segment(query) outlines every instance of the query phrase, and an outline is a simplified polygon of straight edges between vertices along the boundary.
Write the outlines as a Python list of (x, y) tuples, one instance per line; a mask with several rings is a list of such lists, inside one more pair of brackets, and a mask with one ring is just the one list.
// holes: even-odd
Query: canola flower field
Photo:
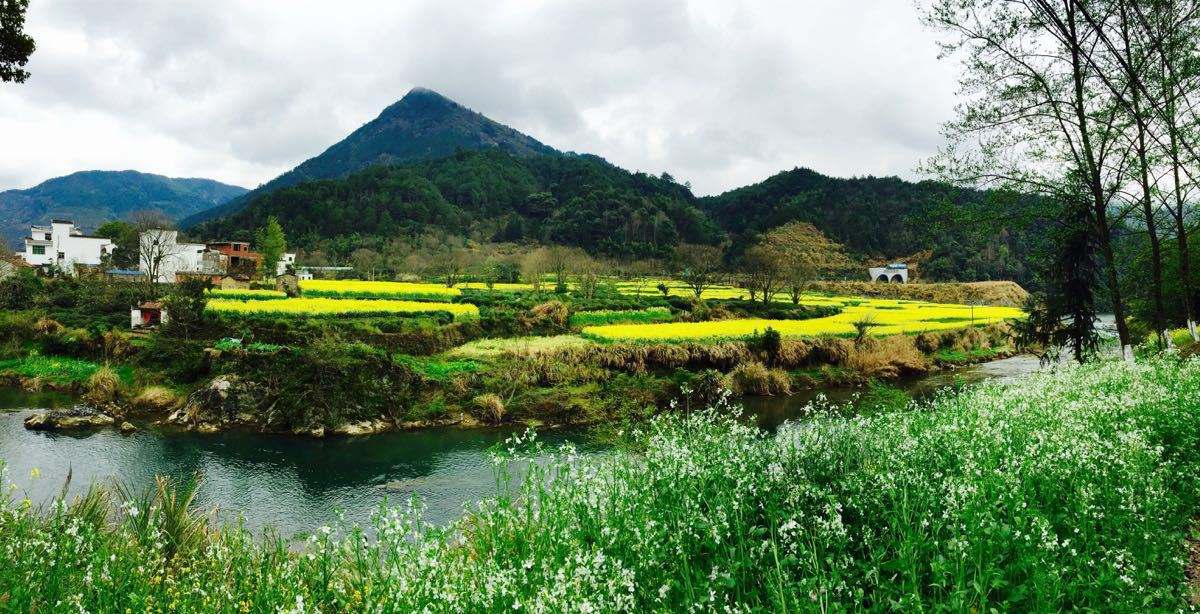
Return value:
[(278, 300), (240, 300), (221, 298), (210, 299), (207, 304), (207, 310), (218, 315), (281, 315), (304, 316), (330, 316), (351, 315), (362, 316), (418, 313), (449, 312), (456, 319), (477, 317), (479, 312), (475, 305), (464, 303), (432, 302), (393, 300), (346, 299), (301, 297)]
[[(670, 322), (671, 313), (663, 307), (638, 310), (581, 312), (573, 315), (570, 323), (581, 328), (584, 336), (595, 341), (682, 341), (738, 339), (762, 333), (769, 327), (788, 337), (849, 336), (856, 334), (856, 322), (869, 321), (871, 335), (884, 336), (956, 329), (1024, 317), (1025, 313), (1016, 308), (932, 303), (911, 300), (804, 295), (801, 306), (830, 306), (842, 309), (838, 315), (804, 320), (740, 319), (698, 322)], [(302, 298), (287, 298), (283, 293), (271, 290), (210, 290), (209, 310), (221, 314), (256, 314), (310, 316), (333, 315), (380, 315), (445, 311), (457, 318), (478, 316), (478, 308), (468, 303), (451, 302), (462, 295), (462, 289), (486, 289), (483, 283), (464, 283), (451, 288), (439, 283), (347, 280), (301, 280)], [(671, 295), (690, 297), (693, 291), (678, 281), (653, 279), (640, 282), (614, 281), (615, 288), (626, 295), (662, 296), (657, 284), (667, 285)], [(745, 299), (745, 290), (729, 286), (712, 286), (702, 294), (707, 299)], [(533, 290), (530, 284), (493, 284), (493, 292), (516, 292)], [(782, 294), (775, 302), (791, 304)]]
[(875, 324), (869, 330), (872, 335), (883, 336), (955, 329), (1024, 317), (1024, 312), (1016, 308), (925, 303), (917, 301), (837, 298), (821, 297), (801, 300), (802, 305), (843, 305), (843, 312), (833, 316), (803, 320), (742, 319), (698, 322), (682, 322), (639, 324), (618, 324), (583, 327), (584, 336), (611, 341), (653, 341), (727, 339), (741, 338), (761, 333), (770, 327), (786, 337), (824, 336), (849, 336), (858, 333), (854, 323), (865, 320)]
[[(935, 612), (1189, 612), (1188, 537), (1200, 505), (1196, 474), (1200, 461), (1200, 361), (1168, 357), (1131, 365), (1113, 361), (1041, 372), (1010, 385), (992, 382), (920, 403), (853, 417), (820, 405), (800, 429), (785, 425), (776, 436), (729, 417), (728, 408), (663, 416), (632, 432), (632, 451), (581, 459), (571, 447), (548, 449), (525, 436), (497, 454), (497, 498), (477, 504), (463, 520), (444, 527), (423, 522), (419, 507), (381, 507), (370, 528), (323, 527), (299, 547), (271, 534), (258, 537), (235, 525), (218, 530), (177, 510), (187, 496), (126, 497), (99, 490), (78, 504), (32, 508), (18, 499), (0, 498), (0, 598), (5, 611), (255, 611), (606, 612), (610, 611)], [(528, 468), (522, 480), (505, 473), (515, 460)]]
[(274, 300), (287, 299), (287, 294), (281, 291), (262, 289), (227, 289), (215, 288), (208, 291), (207, 295), (210, 299), (214, 298), (240, 300)]

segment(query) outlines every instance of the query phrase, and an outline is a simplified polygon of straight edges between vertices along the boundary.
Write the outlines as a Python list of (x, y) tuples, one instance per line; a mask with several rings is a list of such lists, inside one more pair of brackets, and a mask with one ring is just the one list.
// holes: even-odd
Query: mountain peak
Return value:
[(399, 100), (385, 108), (379, 115), (321, 153), (264, 185), (222, 207), (201, 213), (181, 222), (185, 228), (239, 211), (254, 198), (281, 188), (312, 180), (339, 178), (371, 166), (404, 164), (415, 161), (442, 158), (461, 150), (499, 149), (519, 157), (560, 154), (556, 150), (527, 135), (490, 119), (428, 88), (414, 87)]

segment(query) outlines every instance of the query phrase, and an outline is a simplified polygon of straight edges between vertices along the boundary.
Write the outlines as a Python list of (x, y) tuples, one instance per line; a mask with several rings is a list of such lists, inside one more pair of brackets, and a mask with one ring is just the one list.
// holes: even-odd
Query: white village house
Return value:
[(139, 269), (159, 283), (176, 283), (176, 273), (197, 273), (204, 272), (219, 273), (211, 256), (206, 259), (207, 245), (203, 243), (178, 242), (178, 230), (150, 229), (139, 234)]
[(28, 237), (24, 238), (24, 251), (17, 254), (29, 265), (37, 267), (56, 266), (69, 274), (75, 274), (75, 265), (99, 266), (103, 258), (113, 253), (117, 247), (111, 239), (86, 235), (69, 220), (52, 220), (49, 226), (32, 226)]
[[(177, 283), (180, 276), (208, 278), (215, 284), (220, 284), (221, 279), (228, 275), (245, 274), (247, 280), (253, 275), (261, 256), (249, 250), (249, 244), (242, 242), (191, 243), (178, 241), (178, 231), (163, 229), (149, 229), (139, 234), (139, 270), (159, 283)], [(284, 253), (276, 266), (275, 276), (279, 276), (295, 265), (296, 253)]]

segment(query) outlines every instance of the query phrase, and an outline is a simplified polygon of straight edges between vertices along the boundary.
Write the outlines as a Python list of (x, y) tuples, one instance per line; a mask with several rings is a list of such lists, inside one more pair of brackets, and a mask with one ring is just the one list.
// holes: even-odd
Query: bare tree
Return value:
[(373, 281), (384, 265), (385, 261), (383, 257), (375, 250), (367, 248), (360, 248), (353, 251), (350, 256), (350, 260), (356, 270), (365, 275), (368, 280)]
[(132, 214), (130, 221), (138, 237), (138, 266), (146, 275), (147, 282), (151, 284), (174, 281), (174, 273), (179, 264), (175, 261), (182, 255), (183, 248), (178, 241), (178, 233), (172, 221), (160, 212), (152, 211), (142, 211)]
[(763, 245), (780, 262), (782, 283), (794, 304), (799, 304), (802, 295), (814, 281), (822, 277), (842, 272), (850, 268), (854, 262), (845, 254), (843, 246), (828, 238), (813, 225), (805, 222), (793, 222), (772, 230), (764, 237)]
[(675, 251), (676, 273), (681, 281), (687, 284), (692, 290), (696, 298), (700, 298), (706, 288), (720, 282), (720, 277), (724, 270), (724, 261), (725, 251), (724, 246), (718, 246), (698, 244), (680, 244)]

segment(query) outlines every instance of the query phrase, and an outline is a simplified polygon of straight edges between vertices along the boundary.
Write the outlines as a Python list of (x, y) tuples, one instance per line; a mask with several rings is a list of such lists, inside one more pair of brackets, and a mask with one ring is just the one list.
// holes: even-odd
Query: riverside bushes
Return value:
[(579, 461), (570, 447), (550, 454), (525, 437), (509, 444), (521, 458), (539, 457), (519, 484), (501, 472), (502, 491), (449, 528), (432, 527), (404, 508), (380, 508), (371, 537), (354, 527), (319, 530), (297, 554), (280, 539), (256, 540), (239, 528), (205, 531), (202, 540), (142, 539), (139, 535), (172, 535), (165, 526), (138, 524), (145, 511), (137, 501), (56, 505), (39, 512), (17, 503), (0, 503), (0, 599), (14, 612), (54, 609), (210, 610), (453, 611), (767, 610), (772, 611), (1176, 611), (1188, 609), (1186, 537), (1200, 500), (1195, 476), (1200, 468), (1200, 362), (1163, 359), (1135, 366), (1112, 362), (1035, 375), (1012, 387), (991, 383), (903, 409), (847, 419), (833, 412), (771, 437), (716, 410), (658, 419), (634, 435), (629, 451)]

